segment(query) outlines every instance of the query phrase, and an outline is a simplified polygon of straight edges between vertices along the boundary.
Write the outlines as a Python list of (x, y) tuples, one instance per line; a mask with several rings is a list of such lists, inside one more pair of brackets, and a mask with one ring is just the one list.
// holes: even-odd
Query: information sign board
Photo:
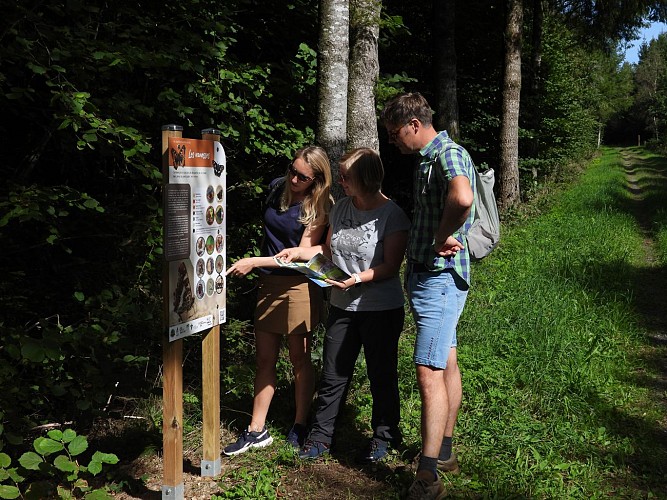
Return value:
[(216, 141), (169, 137), (167, 153), (169, 157), (168, 180), (165, 188), (164, 207), (165, 221), (164, 228), (165, 256), (169, 269), (169, 293), (168, 338), (172, 341), (208, 329), (226, 321), (226, 283), (225, 279), (226, 259), (226, 157), (222, 145)]

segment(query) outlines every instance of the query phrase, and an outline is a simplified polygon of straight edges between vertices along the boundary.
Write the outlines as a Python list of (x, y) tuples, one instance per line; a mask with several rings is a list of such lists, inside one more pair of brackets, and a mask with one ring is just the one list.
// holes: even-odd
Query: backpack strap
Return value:
[[(444, 149), (442, 149), (434, 159), (434, 162), (440, 162), (440, 156), (450, 149), (456, 149), (463, 150), (470, 160), (473, 172), (472, 176), (469, 180), (475, 199), (477, 198), (477, 190), (480, 184), (480, 179), (478, 170), (470, 154), (460, 145), (449, 140)], [(441, 169), (437, 167), (436, 173), (445, 183), (448, 182)], [(473, 221), (478, 218), (478, 213), (476, 205), (475, 208), (475, 216), (473, 217)], [(461, 230), (461, 234), (466, 235), (465, 231)]]

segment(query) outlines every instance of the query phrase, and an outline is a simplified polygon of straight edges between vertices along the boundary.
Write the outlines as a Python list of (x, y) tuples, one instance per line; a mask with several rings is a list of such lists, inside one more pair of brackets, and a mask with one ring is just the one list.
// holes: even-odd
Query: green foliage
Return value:
[(225, 488), (223, 493), (219, 495), (213, 495), (210, 500), (241, 499), (274, 499), (278, 497), (276, 491), (279, 483), (276, 477), (276, 468), (266, 465), (258, 470), (250, 469), (243, 467), (234, 471), (231, 475), (230, 479), (234, 482), (234, 486)]
[(579, 47), (575, 38), (557, 19), (551, 19), (545, 24), (543, 57), (544, 85), (543, 93), (539, 96), (540, 118), (539, 126), (532, 133), (539, 145), (537, 157), (543, 160), (544, 171), (540, 172), (540, 176), (549, 174), (559, 167), (585, 157), (596, 147), (597, 133), (596, 111), (598, 107), (598, 88), (593, 79), (598, 77), (595, 71), (591, 71), (590, 57), (583, 48)]
[[(103, 489), (91, 486), (86, 478), (90, 476), (97, 476), (102, 470), (104, 464), (115, 464), (119, 462), (116, 455), (94, 451), (87, 466), (80, 463), (83, 454), (88, 448), (88, 439), (69, 428), (64, 431), (52, 430), (47, 433), (47, 437), (37, 437), (33, 443), (34, 451), (24, 452), (18, 460), (20, 467), (11, 467), (11, 458), (6, 454), (0, 452), (0, 499), (27, 498), (42, 498), (56, 496), (63, 499), (77, 498), (81, 497), (91, 500), (112, 498)], [(24, 493), (20, 491), (24, 486)]]
[[(2, 168), (7, 180), (0, 188), (0, 273), (0, 305), (6, 313), (3, 320), (3, 347), (0, 351), (0, 385), (9, 388), (0, 395), (0, 406), (5, 410), (0, 445), (19, 443), (27, 428), (46, 421), (89, 420), (103, 410), (115, 390), (145, 395), (150, 388), (150, 374), (158, 371), (161, 333), (161, 280), (162, 247), (160, 125), (176, 122), (186, 126), (186, 137), (212, 126), (220, 129), (228, 158), (228, 232), (239, 237), (228, 240), (228, 260), (257, 249), (259, 237), (259, 202), (268, 180), (282, 173), (286, 160), (295, 149), (313, 140), (312, 119), (316, 57), (312, 49), (316, 36), (311, 23), (296, 22), (298, 29), (280, 22), (289, 11), (294, 21), (314, 14), (308, 3), (272, 2), (275, 22), (272, 26), (241, 22), (260, 19), (258, 7), (242, 0), (224, 4), (124, 5), (74, 2), (7, 5), (4, 15), (7, 27), (0, 50), (0, 104), (6, 113), (0, 131), (10, 148)], [(230, 314), (248, 318), (252, 294), (245, 294), (247, 284), (231, 283), (228, 295)], [(280, 46), (274, 39), (285, 37), (281, 32), (300, 37), (299, 43)], [(271, 43), (274, 50), (258, 58), (257, 46)]]
[(635, 88), (636, 98), (633, 112), (642, 123), (644, 130), (645, 139), (653, 139), (657, 146), (663, 148), (667, 147), (665, 136), (667, 129), (667, 99), (664, 95), (667, 91), (667, 35), (662, 34), (648, 44), (644, 45), (640, 51), (640, 58), (635, 71)]

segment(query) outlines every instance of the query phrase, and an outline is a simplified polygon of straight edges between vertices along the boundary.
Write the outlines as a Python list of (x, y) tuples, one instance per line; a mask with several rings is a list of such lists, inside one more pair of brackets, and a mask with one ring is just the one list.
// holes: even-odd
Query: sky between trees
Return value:
[(625, 60), (629, 63), (636, 64), (638, 61), (638, 52), (643, 42), (647, 43), (656, 38), (662, 33), (667, 31), (667, 24), (657, 22), (651, 24), (649, 27), (645, 28), (640, 31), (640, 39), (630, 42), (626, 51), (625, 52)]

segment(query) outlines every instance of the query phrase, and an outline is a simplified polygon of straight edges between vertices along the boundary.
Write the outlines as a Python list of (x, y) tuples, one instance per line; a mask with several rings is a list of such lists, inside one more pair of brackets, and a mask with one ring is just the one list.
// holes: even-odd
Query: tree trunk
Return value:
[(523, 13), (522, 0), (509, 0), (505, 36), (505, 66), (503, 91), (502, 122), (500, 137), (501, 148), (499, 205), (502, 210), (506, 210), (520, 201), (518, 159), (518, 133), (521, 83), (521, 52)]
[(347, 145), (348, 149), (360, 147), (368, 147), (379, 152), (379, 143), (374, 91), (379, 75), (379, 67), (378, 46), (381, 0), (350, 0), (350, 69), (348, 86)]
[[(318, 109), (316, 142), (327, 151), (331, 162), (333, 177), (337, 178), (339, 160), (345, 151), (346, 140), (348, 74), (349, 34), (349, 4), (347, 0), (320, 0), (320, 18), (318, 54)], [(343, 193), (338, 183), (334, 182), (332, 189), (333, 196), (338, 199)]]
[(435, 125), (438, 130), (447, 130), (449, 135), (454, 141), (458, 141), (460, 137), (457, 92), (457, 65), (455, 43), (455, 0), (448, 0), (443, 2), (433, 2), (433, 35), (434, 59), (436, 71), (436, 106)]

